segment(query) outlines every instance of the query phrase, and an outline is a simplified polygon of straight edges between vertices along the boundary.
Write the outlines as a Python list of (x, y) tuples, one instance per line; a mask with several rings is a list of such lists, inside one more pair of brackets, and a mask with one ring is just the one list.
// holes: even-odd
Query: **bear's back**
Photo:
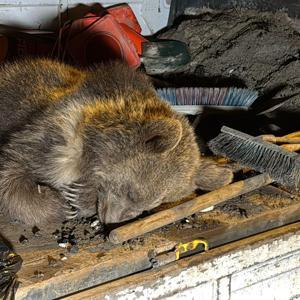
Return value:
[(45, 109), (51, 105), (59, 101), (64, 97), (76, 91), (82, 84), (86, 75), (85, 73), (66, 65), (57, 62), (44, 59), (26, 59), (15, 62), (6, 64), (1, 68), (0, 83), (0, 138), (10, 133), (22, 129), (23, 126), (29, 123), (41, 113)]
[(100, 64), (89, 70), (80, 70), (56, 61), (45, 59), (25, 59), (12, 63), (6, 64), (1, 68), (0, 83), (0, 136), (2, 140), (11, 133), (19, 130), (43, 114), (44, 111), (53, 106), (58, 106), (63, 109), (64, 104), (70, 101), (83, 103), (92, 101), (92, 99), (98, 100), (114, 99), (130, 97), (137, 90), (143, 95), (154, 95), (155, 92), (147, 77), (141, 73), (131, 69), (126, 65), (117, 62), (105, 64)]

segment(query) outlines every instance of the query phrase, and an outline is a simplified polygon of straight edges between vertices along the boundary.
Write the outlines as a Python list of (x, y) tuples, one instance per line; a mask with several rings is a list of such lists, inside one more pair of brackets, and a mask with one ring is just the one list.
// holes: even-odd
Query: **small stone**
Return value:
[(96, 259), (100, 259), (105, 256), (105, 253), (103, 252), (99, 252), (96, 257), (98, 258)]
[(186, 224), (185, 226), (184, 224), (184, 229), (188, 229), (193, 228), (193, 225), (191, 224)]
[(92, 227), (96, 227), (99, 223), (99, 220), (96, 220), (92, 222), (90, 226)]
[(38, 237), (41, 236), (40, 229), (36, 226), (35, 225), (32, 229), (32, 234), (33, 232), (34, 236)]
[(60, 260), (63, 261), (67, 260), (67, 256), (66, 258), (65, 254), (61, 253), (60, 253), (59, 257), (60, 255)]
[(21, 244), (25, 244), (29, 241), (28, 240), (24, 235), (21, 235), (19, 239), (19, 241)]
[(51, 234), (55, 237), (53, 238), (57, 239), (58, 238), (60, 231), (57, 229), (56, 231)]
[(208, 212), (213, 210), (214, 208), (214, 206), (211, 206), (205, 209), (201, 210), (201, 212)]
[(58, 246), (62, 248), (66, 248), (71, 247), (71, 244), (68, 242), (60, 242), (59, 241)]

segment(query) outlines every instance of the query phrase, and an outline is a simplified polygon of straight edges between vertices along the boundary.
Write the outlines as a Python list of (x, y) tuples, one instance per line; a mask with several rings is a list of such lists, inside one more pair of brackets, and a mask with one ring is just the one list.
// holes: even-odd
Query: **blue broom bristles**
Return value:
[(180, 88), (161, 88), (156, 90), (159, 96), (173, 106), (182, 105), (204, 105), (225, 106), (250, 107), (253, 103), (258, 97), (258, 92), (253, 90), (248, 89), (236, 88), (221, 88), (185, 87)]

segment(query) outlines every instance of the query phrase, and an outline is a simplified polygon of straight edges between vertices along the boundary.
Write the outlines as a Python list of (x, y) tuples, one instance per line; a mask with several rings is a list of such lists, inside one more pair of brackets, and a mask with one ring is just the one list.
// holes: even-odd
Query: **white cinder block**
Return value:
[(297, 232), (270, 241), (262, 242), (238, 250), (234, 250), (197, 265), (191, 266), (168, 273), (152, 282), (148, 281), (122, 288), (112, 293), (107, 293), (105, 299), (109, 300), (114, 299), (134, 300), (137, 299), (166, 299), (170, 300), (181, 299), (232, 300), (293, 300), (300, 299), (300, 234)]
[(300, 250), (289, 254), (268, 260), (266, 262), (260, 263), (244, 270), (245, 271), (235, 273), (231, 279), (231, 290), (234, 291), (253, 285), (263, 280), (278, 276), (282, 273), (287, 273), (292, 270), (296, 267), (300, 267)]
[(231, 295), (231, 300), (280, 300), (293, 300), (298, 298), (300, 294), (300, 267), (297, 268), (286, 273), (282, 273), (276, 276), (270, 278), (266, 280), (262, 280), (252, 285), (239, 290), (233, 291)]

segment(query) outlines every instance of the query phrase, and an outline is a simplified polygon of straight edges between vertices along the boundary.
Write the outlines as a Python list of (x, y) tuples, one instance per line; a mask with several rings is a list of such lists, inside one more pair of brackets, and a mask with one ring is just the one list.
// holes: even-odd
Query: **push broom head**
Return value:
[(269, 174), (273, 180), (288, 187), (296, 188), (300, 188), (300, 155), (296, 153), (287, 151), (276, 145), (264, 141), (258, 137), (254, 137), (236, 130), (223, 126), (219, 135), (208, 143), (209, 147), (214, 154), (224, 156), (230, 158), (231, 160), (239, 162), (241, 165), (249, 167), (256, 171)]
[(195, 87), (182, 87), (180, 88), (165, 88), (157, 89), (158, 95), (172, 106), (172, 108), (178, 112), (186, 114), (197, 114), (201, 113), (204, 107), (212, 107), (223, 110), (248, 110), (249, 108), (258, 97), (258, 92), (253, 90), (240, 88), (217, 88)]

